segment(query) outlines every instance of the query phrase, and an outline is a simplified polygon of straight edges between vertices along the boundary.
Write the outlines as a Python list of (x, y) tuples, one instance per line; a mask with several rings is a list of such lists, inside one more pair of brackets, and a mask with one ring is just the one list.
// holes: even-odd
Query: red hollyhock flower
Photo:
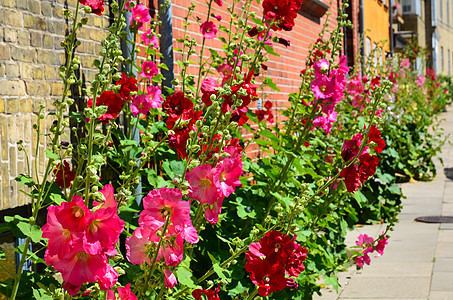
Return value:
[(292, 252), (289, 260), (285, 268), (286, 272), (291, 276), (298, 277), (305, 269), (303, 262), (307, 257), (307, 255), (308, 251), (303, 247), (296, 243), (294, 243), (295, 247), (295, 252)]
[(271, 293), (282, 290), (286, 287), (297, 288), (297, 283), (290, 281), (291, 285), (288, 285), (288, 278), (285, 278), (285, 274), (292, 276), (298, 276), (305, 268), (302, 263), (306, 258), (307, 250), (296, 243), (288, 236), (277, 231), (268, 232), (258, 243), (252, 243), (249, 247), (249, 251), (245, 254), (247, 260), (245, 266), (246, 270), (250, 273), (249, 276), (253, 283), (259, 287), (258, 292), (261, 296), (267, 296)]
[(362, 134), (359, 133), (355, 135), (354, 136), (352, 140), (345, 140), (343, 146), (343, 150), (341, 154), (343, 160), (347, 162), (357, 155), (360, 149), (361, 142), (362, 138)]
[[(116, 94), (111, 91), (104, 91), (96, 100), (96, 108), (103, 105), (108, 107), (107, 112), (98, 118), (104, 125), (110, 120), (117, 118), (122, 109), (124, 103), (120, 95)], [(87, 106), (91, 108), (93, 103), (93, 99), (92, 98), (87, 101)]]
[(297, 16), (297, 12), (301, 7), (301, 0), (264, 0), (262, 5), (264, 9), (263, 13), (268, 20), (275, 20), (276, 23), (272, 27), (273, 30), (280, 30), (291, 31), (293, 26), (295, 25), (294, 20)]
[(79, 2), (83, 5), (85, 5), (91, 7), (93, 13), (98, 14), (96, 15), (101, 15), (104, 10), (103, 4), (104, 6), (104, 0), (79, 0)]
[(177, 119), (185, 110), (189, 110), (193, 108), (193, 103), (189, 98), (185, 97), (183, 92), (181, 91), (174, 91), (176, 92), (171, 95), (167, 96), (165, 101), (163, 104), (163, 109), (165, 109), (168, 113), (170, 118)]
[(120, 80), (115, 84), (121, 86), (119, 93), (122, 98), (125, 102), (130, 102), (131, 98), (130, 93), (138, 91), (137, 81), (136, 79), (132, 77), (128, 77), (126, 74), (122, 73), (121, 76), (121, 80)]
[(377, 151), (375, 152), (381, 153), (384, 148), (386, 145), (385, 141), (381, 138), (381, 133), (379, 129), (374, 125), (373, 124), (370, 128), (369, 135), (368, 134), (369, 141), (372, 141), (377, 143), (378, 144), (374, 149)]
[(57, 183), (62, 189), (69, 187), (74, 179), (75, 179), (76, 172), (71, 170), (69, 163), (65, 161), (64, 160), (63, 169), (61, 163), (57, 165), (53, 172), (55, 175), (55, 183)]
[(360, 178), (360, 180), (362, 183), (366, 181), (369, 177), (375, 174), (377, 166), (379, 162), (379, 160), (377, 156), (376, 155), (372, 156), (367, 153), (363, 153), (359, 158), (360, 162), (359, 166), (358, 171)]
[(267, 296), (274, 292), (283, 290), (286, 286), (285, 269), (281, 267), (276, 267), (265, 260), (256, 257), (248, 252), (246, 255), (247, 261), (245, 265), (246, 270), (250, 273), (249, 276), (252, 282), (259, 287), (258, 291), (259, 295), (263, 296)]
[(345, 178), (344, 182), (346, 186), (348, 192), (352, 193), (355, 192), (360, 185), (361, 183), (359, 175), (357, 170), (357, 166), (353, 165), (343, 169), (340, 173), (340, 177)]
[(262, 110), (256, 110), (255, 113), (257, 117), (259, 122), (263, 121), (266, 115), (266, 111)]
[(192, 295), (195, 299), (200, 300), (205, 298), (202, 298), (202, 294), (205, 294), (207, 300), (220, 300), (218, 294), (220, 290), (220, 283), (214, 290), (208, 289), (209, 290), (203, 289), (195, 289), (192, 293)]

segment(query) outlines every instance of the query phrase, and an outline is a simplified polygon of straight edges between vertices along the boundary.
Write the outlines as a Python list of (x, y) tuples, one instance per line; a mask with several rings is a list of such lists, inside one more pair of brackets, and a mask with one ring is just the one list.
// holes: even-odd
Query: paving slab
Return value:
[(448, 243), (453, 243), (453, 232), (445, 230), (440, 230), (439, 233), (438, 240), (439, 242)]
[(444, 291), (453, 292), (453, 272), (433, 272), (433, 273), (430, 290), (434, 291)]
[(371, 278), (355, 278), (349, 282), (348, 286), (341, 294), (339, 299), (355, 299), (359, 298), (370, 299), (388, 298), (393, 299), (407, 299), (428, 298), (430, 282), (430, 277), (418, 277), (396, 278), (386, 278), (375, 277)]
[(453, 258), (453, 243), (447, 243), (439, 242), (436, 249), (435, 256), (437, 258), (444, 257), (448, 257)]
[(434, 272), (453, 272), (453, 258), (448, 258), (442, 257), (440, 258), (436, 257), (435, 260), (433, 271)]
[(452, 300), (453, 298), (453, 292), (449, 292), (435, 291), (431, 291), (429, 296), (429, 300)]

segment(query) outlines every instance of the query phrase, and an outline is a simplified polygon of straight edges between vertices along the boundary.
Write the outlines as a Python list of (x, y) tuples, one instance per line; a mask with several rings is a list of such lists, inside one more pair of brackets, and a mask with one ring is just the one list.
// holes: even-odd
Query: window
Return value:
[(444, 70), (444, 49), (445, 48), (441, 47), (440, 56), (441, 54), (440, 61), (440, 65), (441, 63), (440, 69), (443, 74)]
[(451, 64), (450, 55), (450, 51), (448, 48), (447, 53), (447, 66), (448, 74), (450, 77), (451, 73)]
[(447, 24), (450, 24), (450, 0), (446, 0), (447, 2), (446, 9), (447, 7), (446, 11), (447, 15)]
[(443, 0), (439, 0), (439, 19), (442, 20), (443, 10)]

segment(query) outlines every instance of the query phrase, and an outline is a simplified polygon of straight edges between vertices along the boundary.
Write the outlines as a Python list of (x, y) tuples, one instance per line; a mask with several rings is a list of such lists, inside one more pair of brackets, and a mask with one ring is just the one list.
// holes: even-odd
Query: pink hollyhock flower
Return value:
[(410, 60), (407, 58), (406, 58), (402, 60), (400, 64), (401, 67), (406, 68), (406, 69), (410, 67)]
[(329, 69), (330, 64), (329, 64), (328, 60), (325, 59), (321, 59), (317, 61), (313, 66), (315, 72), (315, 76), (317, 77), (321, 77), (322, 75), (326, 75)]
[(161, 88), (160, 90), (159, 86), (150, 85), (148, 88), (148, 96), (151, 102), (151, 107), (154, 108), (159, 108), (162, 104), (164, 101), (162, 95)]
[(215, 0), (213, 1), (221, 7), (223, 6), (223, 0)]
[(159, 190), (155, 189), (149, 192), (147, 196), (143, 198), (144, 210), (140, 213), (139, 222), (140, 226), (144, 226), (156, 230), (163, 226), (169, 215), (171, 223), (180, 231), (184, 230), (185, 225), (190, 221), (190, 203), (186, 201), (181, 200), (182, 196), (181, 191), (177, 188), (170, 189), (166, 187), (164, 187)]
[(69, 251), (73, 244), (75, 240), (80, 240), (84, 234), (81, 232), (72, 232), (69, 230), (64, 228), (57, 218), (56, 214), (61, 210), (61, 206), (49, 206), (48, 209), (47, 218), (47, 222), (42, 228), (42, 237), (49, 239), (48, 246), (46, 253), (47, 255), (52, 256), (59, 254), (63, 254)]
[(423, 85), (425, 81), (425, 77), (421, 75), (419, 75), (416, 80), (417, 85), (421, 88), (423, 88)]
[(201, 85), (202, 99), (203, 103), (207, 106), (210, 106), (212, 103), (211, 98), (210, 100), (211, 95), (216, 94), (217, 92), (216, 88), (219, 88), (220, 86), (215, 79), (209, 77), (209, 78), (204, 79)]
[(381, 256), (382, 254), (383, 256), (385, 247), (388, 243), (388, 238), (386, 237), (382, 237), (384, 238), (380, 239), (375, 247), (375, 249)]
[(107, 294), (107, 299), (110, 300), (137, 300), (137, 296), (134, 294), (132, 292), (130, 288), (131, 283), (129, 283), (124, 287), (119, 287), (117, 288), (118, 294), (118, 299), (115, 295), (115, 293), (113, 290), (109, 290)]
[(220, 190), (225, 197), (227, 197), (235, 191), (235, 187), (242, 185), (241, 184), (239, 179), (243, 172), (242, 161), (240, 155), (235, 157), (225, 158), (219, 163), (215, 169), (215, 174), (213, 178), (214, 179), (214, 183)]
[(210, 21), (206, 21), (200, 26), (200, 30), (204, 37), (204, 38), (209, 39), (214, 39), (216, 36), (218, 30), (214, 23)]
[(126, 238), (126, 248), (127, 252), (126, 257), (132, 264), (140, 265), (146, 262), (150, 265), (150, 260), (146, 252), (147, 246), (154, 242), (150, 241), (149, 237), (156, 233), (148, 228), (139, 227), (133, 231), (133, 235)]
[(331, 78), (324, 75), (321, 75), (313, 80), (310, 85), (316, 99), (327, 99), (333, 97), (336, 91), (335, 81)]
[(223, 197), (219, 197), (212, 207), (211, 206), (206, 209), (205, 213), (205, 217), (208, 222), (212, 225), (216, 225), (219, 219), (219, 216), (221, 212), (223, 200), (225, 198), (222, 196)]
[(149, 95), (142, 94), (135, 97), (130, 106), (131, 111), (133, 116), (135, 117), (139, 115), (140, 114), (147, 115), (152, 106), (152, 104), (148, 96)]
[(333, 111), (333, 112), (324, 116), (320, 116), (315, 118), (313, 121), (313, 125), (316, 127), (318, 127), (324, 130), (325, 133), (328, 134), (330, 133), (333, 125), (333, 123), (337, 121), (337, 112)]
[(211, 165), (200, 165), (195, 168), (191, 171), (186, 174), (186, 180), (189, 182), (191, 189), (189, 193), (189, 197), (193, 198), (203, 204), (205, 203), (214, 204), (221, 195), (219, 190), (219, 186), (214, 183), (214, 175), (215, 169), (212, 169)]
[(98, 278), (98, 282), (101, 290), (107, 290), (112, 287), (114, 286), (118, 279), (118, 273), (111, 265), (107, 264), (106, 267), (106, 271), (104, 276)]
[(145, 77), (151, 80), (153, 77), (153, 76), (158, 74), (158, 69), (156, 64), (152, 61), (145, 61), (142, 66), (142, 72), (139, 74), (143, 77)]
[(222, 84), (224, 84), (226, 80), (227, 80), (232, 76), (233, 70), (233, 66), (229, 65), (231, 64), (223, 63), (225, 64), (220, 64), (217, 69), (217, 71), (221, 73), (223, 77), (223, 80)]
[(65, 253), (61, 257), (61, 259), (57, 259), (53, 264), (55, 270), (61, 272), (64, 281), (75, 287), (80, 287), (83, 283), (90, 282), (94, 282), (105, 277), (108, 270), (108, 264), (106, 256), (102, 254), (98, 254), (92, 255), (84, 251), (84, 247), (79, 243), (69, 251)]
[(151, 21), (151, 17), (149, 14), (149, 9), (146, 7), (140, 4), (132, 8), (132, 17), (138, 24), (139, 22), (139, 27), (141, 27), (143, 23), (146, 23)]
[(92, 213), (85, 205), (83, 199), (77, 195), (72, 198), (71, 202), (63, 202), (60, 206), (55, 209), (55, 214), (62, 227), (72, 232), (80, 232), (84, 231), (90, 218)]
[(166, 268), (164, 270), (164, 283), (166, 287), (171, 289), (177, 284), (177, 280), (174, 274), (172, 273), (170, 269)]
[(120, 219), (118, 215), (117, 215), (116, 207), (114, 208), (100, 208), (95, 211), (91, 217), (87, 225), (88, 225), (86, 232), (86, 239), (88, 244), (92, 244), (99, 243), (104, 251), (108, 251), (107, 255), (115, 254), (116, 252), (114, 246), (124, 228), (124, 221)]
[(190, 223), (186, 223), (184, 229), (181, 233), (185, 241), (192, 244), (197, 243), (198, 243), (199, 239), (198, 234), (196, 230), (193, 226), (191, 220)]
[(151, 44), (153, 45), (152, 48), (157, 49), (158, 47), (158, 43), (156, 35), (151, 35), (151, 29), (146, 30), (141, 36), (142, 41), (143, 41), (145, 46), (150, 46)]
[(113, 208), (116, 209), (117, 207), (117, 202), (115, 201), (114, 194), (114, 189), (112, 185), (110, 184), (106, 184), (99, 192), (103, 194), (105, 201), (101, 203), (102, 202), (93, 201), (93, 206), (95, 207), (99, 205), (101, 205), (101, 207), (99, 207), (105, 209), (109, 208)]
[(364, 248), (369, 248), (372, 244), (374, 241), (375, 240), (371, 237), (365, 234), (361, 234), (358, 236), (358, 240), (356, 241), (356, 245), (361, 247)]
[(222, 19), (223, 18), (219, 15), (214, 15), (214, 19), (215, 18), (220, 22)]
[[(180, 234), (180, 230), (173, 225), (169, 225), (167, 231), (164, 236), (165, 241), (160, 249), (158, 254), (157, 259), (164, 258), (165, 262), (168, 266), (176, 266), (182, 261), (183, 257), (183, 247), (184, 243), (182, 234)], [(150, 236), (150, 240), (155, 242), (157, 244), (161, 238), (155, 233)]]

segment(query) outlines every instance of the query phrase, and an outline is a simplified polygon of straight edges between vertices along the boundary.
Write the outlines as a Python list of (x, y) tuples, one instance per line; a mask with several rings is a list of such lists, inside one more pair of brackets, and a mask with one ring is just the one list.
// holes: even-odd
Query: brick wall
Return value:
[[(36, 136), (32, 130), (32, 126), (37, 120), (37, 113), (41, 104), (46, 105), (46, 115), (52, 111), (52, 101), (62, 96), (63, 86), (58, 69), (61, 64), (65, 63), (65, 53), (60, 43), (68, 32), (68, 23), (63, 16), (63, 8), (74, 8), (77, 0), (0, 0), (0, 172), (0, 210), (24, 205), (27, 201), (22, 193), (17, 191), (23, 187), (18, 186), (14, 179), (17, 175), (27, 172), (24, 153), (19, 151), (16, 142), (22, 140), (29, 155), (35, 149), (37, 141)], [(90, 82), (94, 77), (94, 70), (89, 70), (95, 56), (101, 49), (100, 42), (106, 35), (106, 31), (101, 28), (108, 28), (109, 22), (108, 4), (101, 18), (90, 13), (88, 23), (79, 31), (78, 39), (83, 43), (75, 50), (81, 61), (81, 75), (84, 80)], [(45, 160), (44, 151), (45, 141), (41, 142), (38, 157), (38, 172), (43, 173)], [(46, 130), (54, 119), (50, 116), (41, 121), (41, 125)], [(36, 157), (32, 157), (31, 164), (35, 161)]]
[[(297, 92), (301, 82), (300, 75), (301, 70), (305, 68), (305, 62), (307, 57), (310, 44), (315, 42), (319, 37), (322, 27), (326, 20), (326, 15), (319, 18), (302, 11), (298, 15), (295, 21), (295, 26), (291, 32), (287, 32), (283, 31), (272, 34), (290, 40), (291, 46), (287, 48), (281, 44), (274, 43), (274, 49), (281, 57), (270, 56), (270, 61), (267, 63), (268, 69), (264, 74), (268, 75), (279, 87), (280, 91), (276, 92), (268, 88), (259, 94), (263, 101), (270, 100), (273, 104), (273, 112), (276, 121), (282, 121), (282, 116), (278, 115), (278, 110), (290, 104), (287, 100), (290, 93)], [(204, 1), (172, 0), (173, 20), (173, 34), (174, 38), (183, 38), (184, 34), (183, 23), (183, 19), (187, 13), (187, 8), (192, 1), (197, 5), (191, 21), (193, 23), (189, 28), (188, 34), (196, 39), (200, 45), (202, 38), (199, 28), (200, 24), (206, 20), (207, 16), (207, 6)], [(230, 16), (225, 7), (231, 6), (232, 1), (228, 0), (224, 0), (223, 8), (213, 3), (211, 12), (222, 17), (222, 21), (219, 22), (211, 17), (216, 26), (229, 24)], [(330, 5), (329, 10), (332, 14), (329, 20), (329, 29), (335, 28), (337, 24), (336, 18), (338, 14), (338, 8), (341, 1), (324, 1), (323, 2)], [(208, 48), (212, 48), (222, 53), (221, 48), (221, 43), (216, 39), (206, 41)], [(258, 17), (262, 16), (262, 7), (257, 5), (255, 1), (251, 11), (258, 12)], [(174, 48), (183, 48), (180, 43), (174, 42)], [(175, 64), (175, 74), (177, 78), (180, 70)], [(253, 149), (250, 149), (252, 156), (260, 154)], [(175, 59), (181, 59), (181, 55), (175, 52)], [(194, 17), (200, 17), (199, 25), (195, 20)], [(195, 61), (199, 57), (195, 55), (190, 58)], [(192, 72), (197, 70), (193, 67)], [(242, 12), (239, 8), (238, 13)], [(218, 34), (222, 34), (219, 30)]]

